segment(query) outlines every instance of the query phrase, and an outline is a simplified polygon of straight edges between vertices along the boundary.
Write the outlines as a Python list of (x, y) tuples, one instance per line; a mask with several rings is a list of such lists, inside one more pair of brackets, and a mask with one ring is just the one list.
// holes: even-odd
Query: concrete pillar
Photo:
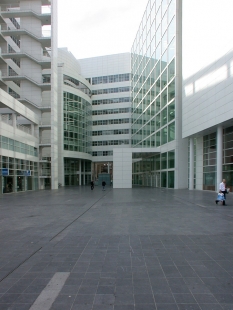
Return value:
[(31, 123), (31, 133), (34, 137), (35, 135), (35, 127), (33, 123)]
[(110, 168), (109, 161), (107, 165), (108, 165), (108, 175), (110, 172)]
[(194, 139), (192, 136), (189, 141), (190, 149), (190, 158), (189, 175), (189, 190), (193, 190), (194, 188)]
[(84, 166), (83, 173), (83, 185), (85, 185), (85, 159), (83, 162), (83, 168)]
[(223, 155), (223, 129), (221, 125), (219, 125), (217, 129), (217, 160), (216, 158), (217, 164), (216, 162), (217, 167), (217, 171), (216, 180), (215, 189), (218, 190), (218, 186), (222, 179), (222, 173)]
[(13, 127), (16, 128), (17, 122), (17, 116), (14, 112), (12, 115), (12, 117)]
[(81, 168), (81, 158), (79, 161), (79, 186), (83, 185), (81, 184), (82, 182), (81, 183), (82, 178), (81, 177), (82, 173)]

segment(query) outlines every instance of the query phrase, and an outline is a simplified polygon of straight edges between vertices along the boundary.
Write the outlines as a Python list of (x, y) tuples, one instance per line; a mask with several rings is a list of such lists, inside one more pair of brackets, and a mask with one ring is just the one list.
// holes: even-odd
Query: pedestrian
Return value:
[(220, 191), (222, 190), (219, 190), (218, 195), (216, 200), (215, 201), (217, 205), (219, 203), (217, 202), (222, 202), (222, 205), (225, 205), (225, 199), (224, 194)]
[(226, 191), (227, 193), (226, 181), (224, 178), (221, 183), (219, 185), (219, 189), (221, 192), (221, 194), (222, 192), (226, 201)]
[(106, 182), (104, 181), (102, 181), (102, 190), (105, 191)]
[(95, 182), (91, 181), (91, 190), (95, 189), (94, 188), (94, 183)]

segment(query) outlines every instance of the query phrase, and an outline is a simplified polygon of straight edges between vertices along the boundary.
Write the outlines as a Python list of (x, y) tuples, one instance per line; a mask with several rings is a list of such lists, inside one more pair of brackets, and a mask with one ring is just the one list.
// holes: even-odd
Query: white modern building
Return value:
[[(127, 150), (114, 150), (114, 169), (118, 172), (114, 176), (114, 183), (116, 187), (132, 187), (132, 184), (144, 186), (159, 187), (216, 190), (222, 178), (226, 179), (228, 187), (233, 188), (233, 94), (232, 89), (233, 41), (231, 29), (233, 25), (231, 15), (233, 8), (233, 2), (226, 0), (222, 1), (180, 0), (149, 0), (133, 45), (131, 62), (132, 78), (132, 148)], [(132, 172), (126, 169), (132, 166)]]
[[(216, 190), (223, 177), (225, 178), (228, 186), (233, 190), (233, 34), (231, 30), (233, 26), (231, 15), (233, 8), (233, 2), (228, 0), (216, 1), (205, 0), (204, 2), (199, 0), (191, 0), (187, 1), (183, 1), (182, 40), (182, 73), (183, 77), (182, 98), (182, 137), (189, 139), (190, 158), (189, 161), (189, 188), (192, 189)], [(198, 17), (198, 23), (193, 27), (197, 15)]]
[(233, 95), (232, 87), (233, 65), (233, 34), (229, 31), (233, 25), (230, 14), (233, 10), (233, 2), (228, 0), (215, 1), (207, 0), (149, 0), (130, 53), (125, 53), (77, 60), (66, 48), (57, 49), (57, 8), (56, 1), (42, 0), (0, 0), (1, 35), (0, 40), (0, 180), (0, 193), (4, 193), (42, 189), (57, 189), (59, 182), (62, 186), (89, 185), (90, 181), (113, 180), (113, 188), (130, 188), (134, 186), (164, 187), (166, 188), (216, 190), (221, 179), (226, 178), (228, 187), (233, 190)]
[(0, 108), (1, 147), (0, 151), (1, 165), (1, 184), (2, 192), (31, 190), (32, 189), (57, 188), (58, 180), (57, 160), (58, 156), (57, 145), (57, 130), (58, 126), (57, 119), (57, 12), (56, 1), (42, 0), (32, 1), (28, 0), (10, 1), (0, 0), (1, 33), (0, 46), (1, 55), (0, 66), (0, 85), (1, 89)]
[[(123, 54), (110, 55), (78, 60), (81, 67), (81, 74), (90, 82), (92, 91), (92, 118), (91, 122), (92, 128), (92, 180), (99, 180), (101, 173), (107, 173), (110, 177), (106, 180), (110, 181), (115, 173), (113, 170), (113, 149), (122, 148), (129, 148), (131, 145), (131, 85), (130, 53), (121, 53)], [(102, 176), (106, 178), (108, 176)]]

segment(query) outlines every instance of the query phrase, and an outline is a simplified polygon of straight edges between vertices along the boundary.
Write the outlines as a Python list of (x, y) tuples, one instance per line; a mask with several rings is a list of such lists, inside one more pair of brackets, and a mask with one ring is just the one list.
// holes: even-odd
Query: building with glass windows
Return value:
[(113, 188), (132, 188), (132, 186), (144, 186), (183, 189), (216, 190), (222, 178), (227, 179), (227, 186), (233, 190), (233, 93), (232, 89), (233, 63), (233, 34), (227, 29), (232, 29), (232, 17), (233, 3), (228, 0), (215, 1), (209, 0), (149, 0), (130, 52), (126, 53), (96, 57), (77, 60), (66, 48), (57, 49), (57, 10), (56, 1), (42, 0), (14, 0), (10, 1), (0, 0), (1, 13), (0, 70), (0, 193), (16, 192), (41, 189), (57, 189), (59, 183), (63, 186), (74, 186), (89, 185), (91, 180), (113, 182)]
[(92, 178), (98, 185), (98, 179), (101, 183), (101, 175), (110, 182), (113, 178), (113, 150), (116, 148), (129, 148), (131, 145), (131, 86), (130, 53), (121, 53), (123, 54), (110, 55), (90, 58), (78, 60), (81, 68), (82, 75), (90, 82), (92, 91), (92, 117), (91, 121), (92, 149)]
[[(132, 149), (126, 157), (125, 151), (121, 154), (122, 158), (127, 158), (126, 163), (118, 163), (117, 158), (119, 154), (115, 153), (116, 161), (116, 168), (119, 174), (114, 181), (118, 188), (126, 177), (126, 167), (132, 164), (132, 183), (129, 178), (126, 187), (131, 187), (132, 185), (151, 186), (173, 188), (183, 188), (187, 187), (187, 168), (184, 164), (188, 159), (187, 146), (188, 148), (187, 139), (182, 139), (182, 125), (181, 121), (182, 109), (182, 96), (181, 53), (182, 49), (181, 38), (182, 27), (181, 26), (181, 9), (179, 5), (180, 1), (163, 1), (153, 0), (149, 1), (131, 50), (132, 90), (132, 125), (131, 129), (132, 137)], [(120, 153), (120, 150), (115, 151)]]
[(233, 188), (233, 113), (232, 104), (233, 100), (232, 83), (232, 34), (229, 30), (233, 27), (231, 15), (233, 5), (232, 1), (209, 1), (193, 0), (189, 1), (175, 0), (149, 0), (131, 50), (132, 90), (132, 149), (115, 149), (113, 155), (115, 172), (112, 186), (130, 188), (134, 185), (174, 188), (184, 188), (210, 190), (218, 189), (218, 185), (223, 177), (227, 180), (227, 187)]
[[(231, 31), (233, 25), (231, 14), (233, 7), (232, 1), (214, 1), (206, 0), (204, 3), (199, 0), (192, 0), (188, 1), (183, 1), (182, 36), (182, 75), (183, 79), (182, 96), (182, 137), (189, 140), (189, 189), (218, 190), (222, 178), (226, 179), (227, 186), (233, 191), (233, 75), (233, 35)], [(192, 26), (198, 14), (198, 23), (195, 28)]]
[(33, 1), (29, 0), (14, 0), (8, 1), (0, 0), (1, 37), (0, 44), (1, 59), (0, 64), (0, 138), (1, 145), (0, 152), (0, 183), (1, 193), (5, 193), (48, 188), (57, 188), (58, 180), (57, 160), (58, 156), (57, 147), (57, 130), (58, 126), (57, 117), (57, 33), (57, 10), (56, 1), (44, 0)]

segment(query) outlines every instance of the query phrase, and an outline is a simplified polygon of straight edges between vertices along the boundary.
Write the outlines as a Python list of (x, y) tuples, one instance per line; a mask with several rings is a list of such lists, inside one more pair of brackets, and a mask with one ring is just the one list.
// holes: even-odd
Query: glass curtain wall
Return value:
[(233, 126), (232, 126), (225, 129), (224, 128), (223, 137), (223, 178), (225, 178), (226, 179), (227, 187), (229, 187), (231, 192), (233, 191)]
[(212, 133), (203, 137), (203, 190), (215, 190), (216, 178), (216, 169), (217, 171), (216, 162), (216, 158), (217, 154), (216, 150), (217, 144), (216, 137), (216, 133)]
[(64, 150), (87, 153), (91, 155), (91, 104), (87, 101), (80, 97), (71, 93), (64, 92)]
[[(132, 147), (157, 147), (175, 140), (175, 48), (176, 18), (175, 14), (176, 4), (176, 0), (150, 0), (148, 4), (134, 42), (131, 52), (132, 82), (132, 126), (131, 130), (132, 136)], [(156, 182), (150, 182), (151, 186), (156, 183), (166, 187), (170, 185), (172, 187), (174, 183), (174, 171), (168, 175), (168, 171), (160, 171), (156, 171), (162, 179)], [(138, 184), (143, 183), (140, 180)]]

